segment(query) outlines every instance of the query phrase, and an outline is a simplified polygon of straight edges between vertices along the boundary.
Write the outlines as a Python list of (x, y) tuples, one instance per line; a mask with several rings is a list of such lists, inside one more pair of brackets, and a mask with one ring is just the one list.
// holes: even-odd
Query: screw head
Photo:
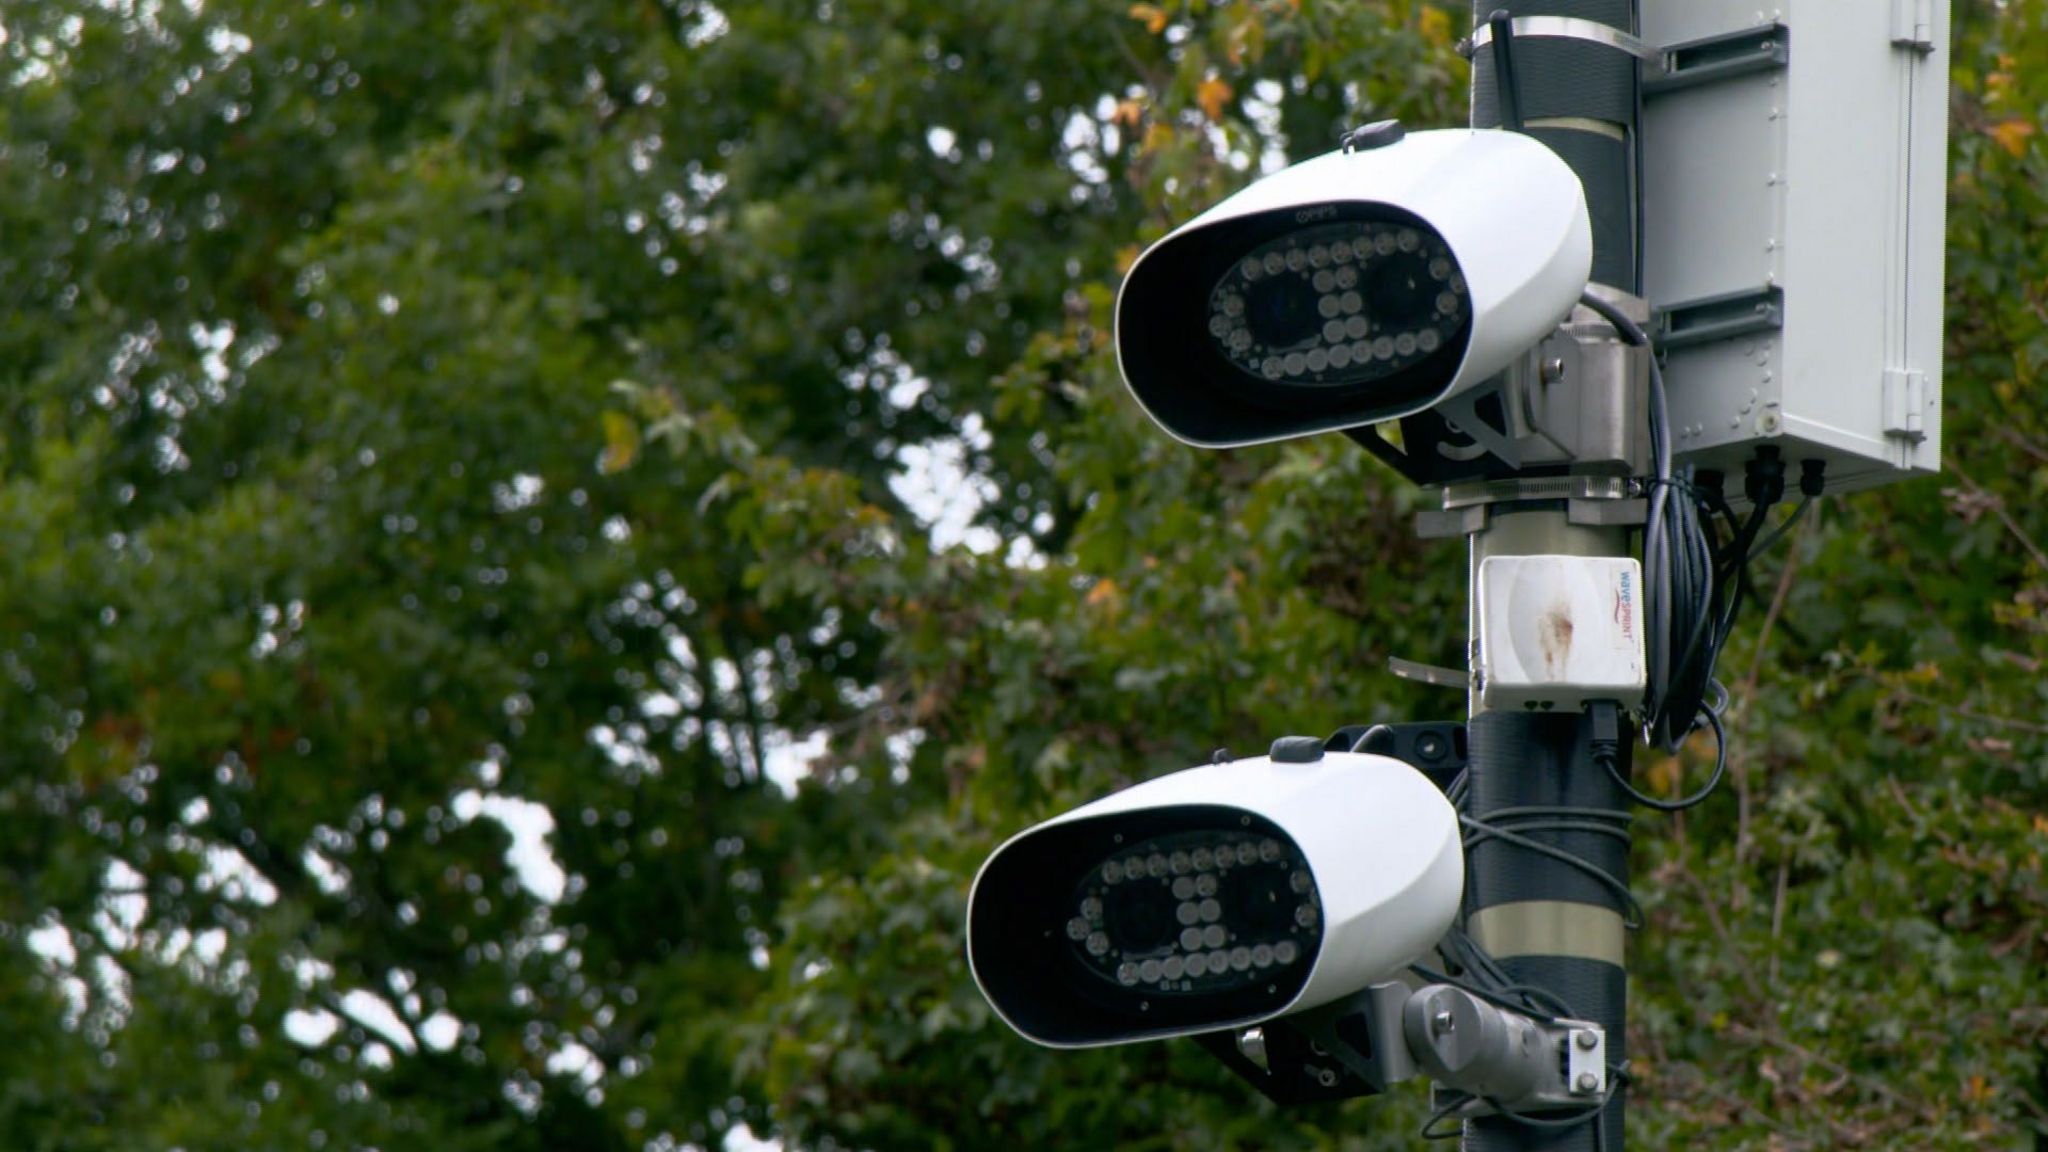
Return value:
[(1598, 1040), (1594, 1033), (1588, 1030), (1580, 1030), (1575, 1035), (1575, 1043), (1580, 1049), (1590, 1051), (1596, 1047)]
[(1597, 1085), (1597, 1078), (1592, 1072), (1580, 1073), (1575, 1083), (1575, 1090), (1580, 1093), (1590, 1093), (1594, 1091)]
[(1435, 1034), (1442, 1035), (1455, 1031), (1455, 1018), (1449, 1010), (1439, 1010), (1432, 1018), (1432, 1027)]

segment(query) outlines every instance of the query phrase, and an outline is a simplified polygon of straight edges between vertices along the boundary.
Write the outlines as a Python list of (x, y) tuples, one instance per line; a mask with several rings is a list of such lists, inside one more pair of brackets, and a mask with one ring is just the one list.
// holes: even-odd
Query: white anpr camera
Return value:
[(1426, 955), (1450, 928), (1462, 898), (1464, 871), (1459, 820), (1450, 802), (1428, 778), (1401, 761), (1371, 754), (1326, 753), (1310, 746), (1177, 772), (1119, 792), (1023, 832), (1002, 845), (981, 868), (970, 896), (966, 950), (976, 981), (998, 1014), (1024, 1037), (1050, 1047), (1082, 1048), (1239, 1028), (1334, 1001), (1386, 978)]
[(1255, 183), (1153, 245), (1131, 269), (1117, 301), (1116, 340), (1122, 372), (1141, 407), (1171, 435), (1196, 446), (1232, 447), (1358, 427), (1420, 412), (1498, 373), (1548, 335), (1568, 316), (1587, 285), (1591, 264), (1591, 229), (1582, 183), (1561, 158), (1530, 137), (1498, 130), (1440, 130), (1405, 135), (1391, 124), (1360, 148), (1314, 158)]

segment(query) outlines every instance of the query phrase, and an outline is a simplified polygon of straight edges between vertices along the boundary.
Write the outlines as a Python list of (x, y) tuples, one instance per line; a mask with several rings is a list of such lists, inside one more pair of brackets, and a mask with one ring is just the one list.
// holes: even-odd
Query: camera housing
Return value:
[(1565, 320), (1588, 282), (1593, 237), (1582, 185), (1565, 162), (1533, 138), (1497, 130), (1441, 130), (1385, 137), (1390, 144), (1322, 155), (1256, 182), (1151, 246), (1131, 268), (1116, 306), (1116, 341), (1122, 375), (1141, 406), (1165, 431), (1197, 447), (1233, 447), (1359, 427), (1420, 412), (1506, 368)]
[(1323, 752), (1314, 740), (1306, 753), (1289, 760), (1261, 757), (1188, 769), (1132, 787), (1020, 833), (998, 848), (978, 873), (970, 896), (966, 953), (977, 984), (1001, 1018), (1029, 1040), (1056, 1048), (1093, 1047), (1242, 1027), (1338, 1000), (1400, 970), (1432, 949), (1452, 923), (1462, 897), (1464, 870), (1458, 817), (1430, 779), (1400, 761), (1378, 755)]

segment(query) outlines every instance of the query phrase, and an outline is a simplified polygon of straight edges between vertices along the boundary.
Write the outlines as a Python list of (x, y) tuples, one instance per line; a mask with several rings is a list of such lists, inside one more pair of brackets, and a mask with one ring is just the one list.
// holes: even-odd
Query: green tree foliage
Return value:
[[(1408, 532), (1418, 495), (1338, 440), (1213, 455), (1169, 443), (1124, 398), (1107, 341), (1113, 286), (1137, 247), (1282, 157), (1308, 155), (1363, 118), (1462, 119), (1461, 4), (1186, 0), (1156, 4), (749, 0), (11, 1), (0, 14), (0, 949), (0, 1147), (29, 1149), (322, 1148), (660, 1149), (716, 1144), (740, 1125), (794, 1147), (1399, 1148), (1412, 1144), (1416, 1094), (1309, 1115), (1264, 1106), (1186, 1044), (1076, 1055), (1031, 1049), (992, 1019), (964, 974), (960, 922), (971, 870), (1002, 836), (1088, 795), (1285, 732), (1457, 710), (1379, 672), (1389, 654), (1451, 662), (1462, 644), (1462, 555)], [(2048, 159), (2035, 132), (2048, 101), (2048, 14), (2037, 0), (1958, 0), (1947, 479), (1832, 503), (1757, 575), (1765, 596), (1725, 670), (1738, 685), (1730, 794), (1678, 821), (1645, 821), (1637, 862), (1651, 923), (1635, 942), (1635, 1131), (1645, 1147), (2027, 1147), (2042, 1124), (2048, 1015), (2048, 727), (2040, 719), (2048, 634), (2048, 419), (2031, 397), (2048, 364)], [(1663, 784), (1705, 750), (1647, 769)]]

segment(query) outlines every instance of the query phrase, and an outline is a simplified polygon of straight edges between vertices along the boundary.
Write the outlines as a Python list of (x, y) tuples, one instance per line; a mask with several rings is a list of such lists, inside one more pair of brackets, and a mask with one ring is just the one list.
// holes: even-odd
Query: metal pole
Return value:
[[(1628, 311), (1640, 311), (1641, 243), (1638, 154), (1641, 90), (1639, 61), (1626, 49), (1640, 29), (1640, 0), (1474, 0), (1474, 33), (1512, 19), (1512, 94), (1503, 102), (1497, 42), (1473, 54), (1473, 127), (1514, 126), (1550, 146), (1581, 175), (1594, 227), (1593, 282)], [(1468, 930), (1515, 981), (1541, 987), (1560, 997), (1575, 1015), (1605, 1027), (1610, 1063), (1626, 1060), (1624, 913), (1621, 898), (1582, 870), (1503, 839), (1475, 844), (1468, 866)], [(1482, 712), (1475, 692), (1469, 728), (1470, 810), (1475, 818), (1513, 827), (1517, 808), (1598, 810), (1619, 826), (1627, 814), (1627, 798), (1593, 756), (1591, 722), (1585, 715)], [(1544, 554), (1626, 556), (1630, 545), (1628, 530), (1577, 526), (1556, 502), (1496, 503), (1472, 538), (1472, 636), (1477, 637), (1477, 566), (1489, 556)], [(1468, 1152), (1576, 1150), (1618, 1152), (1624, 1147), (1623, 1099), (1620, 1088), (1599, 1121), (1560, 1131), (1533, 1129), (1501, 1116), (1467, 1121), (1463, 1143)], [(1563, 849), (1625, 882), (1627, 878), (1627, 838), (1593, 832), (1530, 829), (1527, 837)], [(1622, 740), (1617, 768), (1626, 775), (1629, 741)], [(1627, 34), (1619, 42), (1597, 26)]]

